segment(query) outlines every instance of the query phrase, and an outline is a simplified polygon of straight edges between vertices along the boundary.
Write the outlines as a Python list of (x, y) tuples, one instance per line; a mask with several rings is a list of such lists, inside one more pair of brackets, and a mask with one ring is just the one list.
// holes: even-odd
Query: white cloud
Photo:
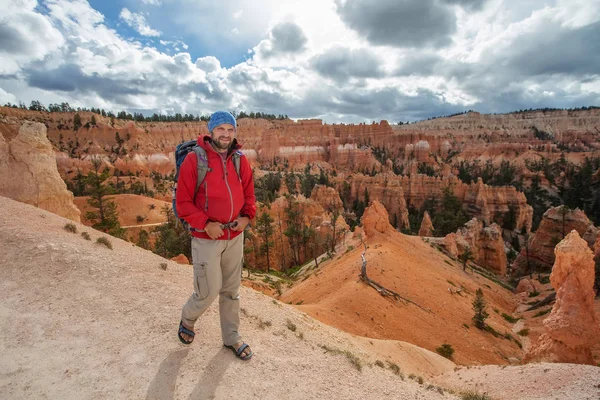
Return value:
[(9, 102), (13, 104), (19, 103), (16, 97), (11, 93), (7, 93), (5, 90), (0, 87), (0, 105), (4, 105)]
[(7, 5), (3, 0), (0, 4), (0, 9), (3, 9), (3, 13), (0, 17), (0, 75), (8, 75), (18, 73), (23, 66), (31, 62), (41, 60), (49, 54), (58, 49), (64, 44), (64, 38), (60, 31), (54, 27), (47, 17), (35, 12), (36, 1), (8, 1)]
[[(207, 114), (219, 108), (287, 114), (294, 118), (322, 117), (331, 122), (355, 122), (385, 119), (395, 121), (447, 114), (470, 108), (493, 112), (544, 105), (557, 107), (596, 104), (600, 99), (600, 76), (589, 74), (600, 62), (590, 50), (595, 48), (577, 35), (577, 29), (590, 29), (600, 13), (593, 18), (579, 10), (592, 10), (594, 0), (574, 0), (577, 6), (570, 6), (562, 0), (534, 0), (526, 2), (515, 0), (490, 0), (478, 12), (455, 6), (457, 30), (447, 48), (409, 51), (391, 46), (373, 46), (357, 32), (348, 28), (336, 13), (333, 1), (257, 0), (251, 9), (242, 8), (238, 0), (205, 3), (194, 0), (169, 0), (176, 20), (167, 15), (153, 30), (145, 20), (153, 15), (121, 10), (121, 19), (137, 30), (162, 31), (157, 50), (152, 39), (138, 40), (119, 35), (105, 18), (84, 0), (45, 0), (48, 12), (38, 9), (34, 0), (0, 1), (6, 13), (0, 18), (0, 61), (0, 99), (10, 96), (12, 102), (38, 100), (46, 103), (66, 101), (75, 106), (100, 107), (116, 111), (171, 112)], [(551, 64), (557, 60), (536, 44), (540, 38), (555, 44), (557, 54), (571, 54), (562, 64)], [(578, 59), (588, 64), (574, 68), (576, 74), (586, 74), (585, 83), (568, 69), (577, 53), (592, 53)], [(568, 52), (561, 49), (566, 31), (578, 46)], [(11, 47), (1, 40), (14, 36), (20, 38), (22, 45)], [(546, 65), (561, 71), (560, 76), (546, 74)], [(528, 53), (535, 53), (530, 63), (522, 63)], [(167, 24), (181, 30), (167, 32)], [(538, 75), (531, 76), (532, 67), (539, 69)], [(236, 62), (224, 61), (223, 54)]]
[(154, 5), (158, 6), (162, 5), (162, 4), (161, 0), (141, 0), (142, 3), (150, 5)]
[(195, 64), (196, 66), (204, 71), (208, 72), (212, 72), (221, 69), (221, 67), (220, 63), (218, 59), (212, 56), (208, 56), (206, 57), (200, 58), (196, 60)]
[(146, 21), (144, 15), (137, 13), (133, 13), (126, 8), (122, 8), (119, 18), (127, 24), (138, 32), (141, 36), (157, 37), (161, 35), (160, 31), (150, 28)]

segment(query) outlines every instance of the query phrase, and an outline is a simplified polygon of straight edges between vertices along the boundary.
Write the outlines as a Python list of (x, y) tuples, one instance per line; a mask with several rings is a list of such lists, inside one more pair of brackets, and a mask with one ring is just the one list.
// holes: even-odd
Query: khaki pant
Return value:
[(241, 282), (241, 276), (243, 253), (243, 233), (230, 240), (212, 240), (192, 237), (192, 252), (194, 279), (194, 292), (183, 307), (182, 314), (182, 320), (185, 325), (193, 327), (196, 321), (207, 309), (219, 294), (219, 308), (222, 338), (225, 345), (234, 345), (242, 340), (238, 332), (240, 322), (239, 315), (239, 289)]

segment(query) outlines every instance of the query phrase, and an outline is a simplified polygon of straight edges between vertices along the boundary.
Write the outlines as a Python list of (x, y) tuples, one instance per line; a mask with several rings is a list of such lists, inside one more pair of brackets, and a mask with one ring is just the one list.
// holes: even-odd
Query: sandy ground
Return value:
[[(511, 392), (512, 388), (528, 387), (528, 397), (496, 397), (508, 398), (547, 399), (547, 389), (538, 385), (541, 376), (562, 377), (564, 384), (555, 394), (565, 399), (597, 399), (600, 394), (600, 368), (574, 365), (544, 365), (540, 368), (486, 366), (481, 369), (456, 370), (452, 363), (426, 350), (401, 342), (356, 337), (325, 325), (296, 309), (248, 288), (242, 288), (242, 332), (256, 354), (250, 362), (240, 361), (221, 346), (217, 308), (213, 305), (197, 325), (197, 340), (190, 346), (184, 346), (175, 338), (180, 309), (191, 290), (191, 268), (173, 263), (121, 240), (109, 238), (115, 249), (111, 250), (95, 242), (102, 234), (77, 223), (78, 233), (70, 233), (63, 229), (68, 220), (34, 207), (0, 197), (0, 399), (226, 399), (233, 398), (271, 399), (452, 399), (457, 397), (437, 387), (437, 380), (458, 388), (484, 387), (493, 395)], [(410, 369), (421, 373), (425, 380), (421, 385), (408, 377)], [(386, 368), (388, 361), (400, 364), (403, 377)], [(361, 372), (349, 361), (352, 357), (361, 365)], [(87, 231), (93, 240), (87, 241), (80, 234)], [(337, 355), (323, 347), (347, 353)]]
[[(256, 354), (250, 362), (242, 362), (221, 345), (217, 307), (213, 305), (197, 325), (197, 338), (192, 346), (183, 346), (175, 336), (181, 307), (191, 292), (192, 268), (176, 264), (121, 240), (110, 237), (114, 250), (94, 242), (102, 234), (77, 223), (78, 233), (69, 233), (62, 228), (70, 221), (40, 209), (0, 197), (0, 327), (0, 399), (40, 398), (59, 399), (213, 399), (246, 398), (263, 399), (372, 398), (447, 399), (454, 397), (408, 379), (403, 380), (389, 369), (377, 367), (374, 363), (377, 356), (362, 347), (375, 345), (361, 343), (350, 335), (324, 325), (291, 307), (250, 289), (242, 287), (242, 332)], [(347, 352), (361, 360), (362, 371), (358, 371), (345, 355), (325, 351), (321, 346)], [(87, 241), (79, 234), (87, 231), (93, 240)], [(161, 268), (161, 263), (167, 263), (166, 271)]]

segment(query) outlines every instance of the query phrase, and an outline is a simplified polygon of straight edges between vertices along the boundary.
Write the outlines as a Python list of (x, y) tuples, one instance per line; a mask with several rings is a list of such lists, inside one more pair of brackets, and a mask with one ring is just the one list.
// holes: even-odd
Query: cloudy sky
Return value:
[(473, 109), (482, 112), (507, 112), (524, 108), (600, 106), (600, 0), (303, 0), (113, 0), (0, 0), (0, 104), (37, 101), (45, 104), (67, 102), (76, 107), (97, 107), (115, 111), (208, 114), (217, 109), (256, 111), (288, 115), (292, 118), (322, 118), (328, 122), (411, 121)]

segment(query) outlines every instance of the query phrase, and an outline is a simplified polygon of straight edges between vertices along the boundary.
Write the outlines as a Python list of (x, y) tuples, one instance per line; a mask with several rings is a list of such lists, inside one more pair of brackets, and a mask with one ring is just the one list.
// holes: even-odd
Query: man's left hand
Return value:
[(243, 231), (250, 222), (250, 219), (247, 217), (239, 217), (235, 220), (237, 221), (237, 225), (231, 229), (234, 231)]

